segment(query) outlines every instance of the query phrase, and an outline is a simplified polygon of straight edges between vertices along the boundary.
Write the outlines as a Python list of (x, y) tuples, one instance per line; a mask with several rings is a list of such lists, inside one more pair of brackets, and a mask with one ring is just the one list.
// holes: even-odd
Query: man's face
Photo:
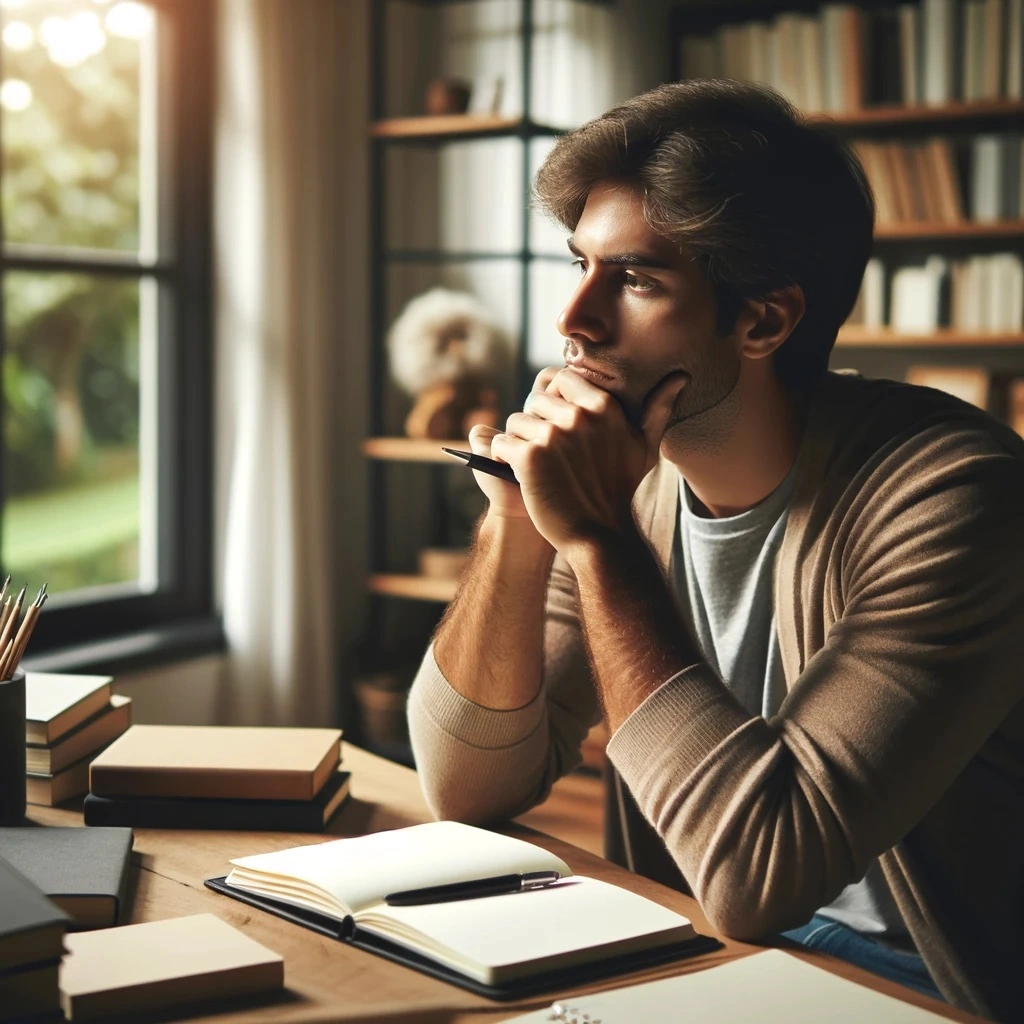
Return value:
[(676, 404), (669, 426), (691, 419), (696, 428), (700, 415), (719, 408), (732, 393), (739, 378), (741, 361), (735, 339), (716, 335), (716, 311), (712, 287), (700, 266), (670, 241), (654, 232), (644, 219), (642, 199), (635, 189), (621, 184), (603, 184), (593, 188), (569, 246), (580, 266), (581, 280), (558, 319), (558, 329), (565, 337), (565, 363), (620, 400), (633, 422), (638, 424), (645, 400), (658, 383), (677, 370), (689, 378)]

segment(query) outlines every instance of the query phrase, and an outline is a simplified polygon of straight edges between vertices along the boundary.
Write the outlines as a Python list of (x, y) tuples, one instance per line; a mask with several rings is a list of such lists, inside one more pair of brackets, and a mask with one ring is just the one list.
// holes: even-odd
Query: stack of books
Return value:
[(349, 773), (339, 769), (341, 730), (317, 728), (134, 725), (90, 765), (90, 791), (84, 802), (85, 824), (164, 828), (226, 829), (321, 832), (348, 794)]
[(26, 672), (26, 744), (27, 800), (31, 803), (51, 806), (80, 796), (88, 790), (88, 768), (93, 758), (112, 741), (124, 733), (131, 725), (131, 699), (111, 693), (112, 676)]
[(64, 937), (70, 922), (66, 914), (52, 902), (28, 879), (4, 858), (0, 857), (0, 1012), (0, 1020), (19, 1020), (59, 1011), (58, 969), (64, 949)]

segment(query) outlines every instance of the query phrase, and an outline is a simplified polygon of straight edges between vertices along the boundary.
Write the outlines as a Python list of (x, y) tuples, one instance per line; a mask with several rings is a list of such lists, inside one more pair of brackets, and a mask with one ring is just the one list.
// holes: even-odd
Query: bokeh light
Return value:
[(110, 9), (105, 18), (105, 27), (111, 34), (129, 39), (140, 39), (146, 36), (152, 27), (153, 21), (153, 13), (148, 7), (133, 0), (123, 0)]
[(14, 112), (26, 110), (31, 104), (33, 96), (31, 87), (25, 81), (18, 79), (6, 79), (0, 86), (0, 105), (6, 110)]
[(28, 49), (32, 46), (35, 37), (32, 28), (23, 21), (12, 21), (4, 27), (2, 35), (3, 44), (8, 48), (14, 51), (23, 51)]

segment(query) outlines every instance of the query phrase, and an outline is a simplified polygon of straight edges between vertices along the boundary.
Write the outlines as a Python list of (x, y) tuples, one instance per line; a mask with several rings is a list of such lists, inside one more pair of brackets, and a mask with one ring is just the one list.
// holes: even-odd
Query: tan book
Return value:
[(212, 914), (202, 914), (67, 935), (65, 942), (68, 952), (60, 966), (60, 994), (62, 1011), (69, 1020), (101, 1020), (118, 1013), (138, 1013), (216, 998), (248, 996), (282, 989), (284, 981), (284, 959)]
[(28, 803), (46, 806), (55, 806), (85, 794), (88, 790), (89, 766), (91, 754), (56, 774), (26, 772), (26, 797)]
[(339, 762), (341, 730), (320, 728), (133, 725), (91, 763), (89, 790), (97, 796), (136, 796), (282, 800), (313, 800)]
[(941, 213), (940, 219), (944, 223), (963, 223), (964, 216), (959, 184), (950, 143), (948, 139), (934, 138), (927, 143), (927, 151), (937, 173), (938, 191)]
[(913, 221), (915, 209), (913, 193), (913, 184), (910, 178), (906, 164), (904, 148), (901, 143), (893, 142), (880, 145), (890, 172), (890, 177), (894, 187), (897, 209), (897, 221), (902, 222)]
[(50, 744), (103, 708), (110, 701), (112, 676), (105, 676), (26, 672), (26, 743)]
[(26, 745), (26, 771), (33, 773), (44, 774), (59, 773), (72, 764), (105, 746), (125, 731), (131, 725), (131, 697), (113, 695), (106, 707), (52, 744), (48, 745)]

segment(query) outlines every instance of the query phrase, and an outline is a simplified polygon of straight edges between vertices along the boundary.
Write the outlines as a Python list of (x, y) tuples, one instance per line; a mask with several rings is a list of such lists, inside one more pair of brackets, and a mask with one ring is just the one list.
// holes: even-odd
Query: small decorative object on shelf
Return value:
[(26, 771), (26, 708), (25, 675), (19, 664), (47, 596), (44, 585), (19, 626), (18, 624), (26, 589), (22, 588), (16, 599), (7, 594), (11, 580), (9, 575), (0, 590), (0, 825), (20, 824), (24, 818), (27, 800)]
[(355, 690), (360, 709), (363, 734), (372, 745), (381, 746), (401, 745), (409, 741), (405, 714), (408, 687), (411, 681), (412, 672), (392, 672), (382, 671), (357, 680)]
[(468, 82), (460, 79), (443, 77), (432, 80), (425, 90), (424, 111), (427, 116), (439, 116), (465, 113), (469, 106), (472, 88)]
[(990, 384), (989, 374), (982, 368), (974, 367), (923, 365), (915, 365), (908, 368), (906, 379), (910, 383), (928, 387), (943, 391), (983, 409), (987, 409)]
[(473, 295), (436, 287), (409, 302), (388, 333), (388, 348), (392, 375), (396, 383), (415, 400), (404, 426), (409, 437), (446, 439), (466, 435), (475, 424), (498, 425), (498, 402), (495, 384), (502, 371), (509, 348), (505, 333), (490, 313)]

